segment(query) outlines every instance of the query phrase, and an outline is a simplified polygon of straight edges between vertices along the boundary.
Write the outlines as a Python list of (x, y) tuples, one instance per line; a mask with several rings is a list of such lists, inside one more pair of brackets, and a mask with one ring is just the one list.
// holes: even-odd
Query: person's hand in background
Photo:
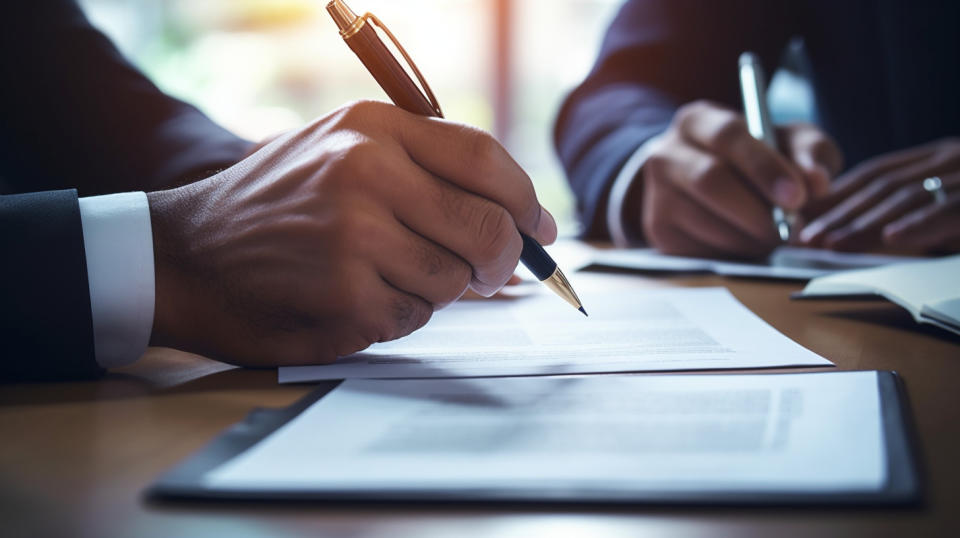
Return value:
[(775, 151), (751, 136), (742, 115), (710, 102), (698, 101), (679, 108), (672, 122), (642, 168), (642, 231), (648, 242), (665, 253), (679, 255), (756, 258), (768, 254), (779, 242), (772, 220), (771, 209), (774, 203), (788, 210), (799, 210), (812, 198), (827, 191), (832, 178), (842, 167), (842, 155), (831, 138), (810, 124), (794, 124), (778, 128), (777, 134), (782, 152)]
[(523, 245), (517, 228), (545, 244), (556, 240), (555, 220), (539, 205), (529, 178), (490, 134), (462, 125), (417, 116), (385, 103), (365, 102), (344, 107), (300, 130), (283, 135), (234, 166), (210, 178), (172, 190), (149, 193), (156, 255), (156, 311), (151, 344), (173, 347), (248, 366), (329, 362), (377, 343), (401, 337), (426, 324), (434, 310), (455, 301), (468, 287), (487, 297), (497, 291), (513, 274)]
[[(865, 250), (888, 247), (919, 251), (960, 251), (960, 138), (948, 138), (870, 159), (857, 166), (839, 178), (824, 199), (815, 203), (821, 214), (801, 231), (800, 239), (805, 245), (841, 250)], [(923, 188), (923, 179), (937, 175), (942, 181), (945, 201), (937, 204), (932, 194)]]

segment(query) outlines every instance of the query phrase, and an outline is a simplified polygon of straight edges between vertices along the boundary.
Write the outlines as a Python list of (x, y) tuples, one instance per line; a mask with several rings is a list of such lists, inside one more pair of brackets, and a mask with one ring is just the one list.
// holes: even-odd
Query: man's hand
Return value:
[[(832, 187), (828, 196), (814, 204), (827, 209), (801, 231), (800, 238), (804, 244), (842, 250), (866, 250), (884, 245), (915, 250), (960, 250), (960, 139), (949, 138), (870, 159), (839, 178)], [(929, 176), (940, 176), (947, 196), (946, 204), (935, 204), (932, 195), (924, 190), (921, 182)]]
[(777, 129), (783, 154), (770, 148), (750, 135), (742, 115), (708, 102), (700, 101), (683, 106), (677, 113), (670, 127), (642, 169), (642, 229), (649, 242), (668, 254), (710, 256), (758, 257), (768, 254), (779, 242), (771, 217), (771, 208), (775, 203), (788, 210), (800, 209), (813, 196), (827, 191), (831, 178), (841, 169), (842, 157), (835, 143), (819, 129), (807, 124), (796, 124)]
[(301, 130), (281, 136), (238, 164), (206, 180), (172, 190), (149, 193), (156, 254), (156, 310), (152, 344), (179, 348), (238, 364), (257, 366), (329, 362), (379, 342), (399, 338), (426, 324), (433, 311), (456, 300), (469, 287), (483, 295), (492, 295), (511, 277), (523, 246), (517, 228), (546, 244), (556, 240), (556, 223), (538, 203), (530, 179), (490, 135), (467, 126), (417, 116), (383, 103), (365, 102), (347, 106)]

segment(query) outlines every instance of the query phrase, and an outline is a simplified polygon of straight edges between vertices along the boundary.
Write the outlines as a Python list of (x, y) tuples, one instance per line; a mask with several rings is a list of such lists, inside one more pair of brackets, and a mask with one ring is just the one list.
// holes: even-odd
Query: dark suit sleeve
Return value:
[(0, 267), (0, 293), (2, 297), (0, 316), (0, 380), (38, 380), (94, 377), (101, 372), (95, 360), (90, 303), (87, 280), (86, 265), (77, 194), (75, 190), (58, 191), (0, 196), (0, 251), (4, 255)]
[(63, 0), (6, 3), (0, 22), (0, 98), (3, 108), (0, 123), (0, 380), (84, 378), (100, 374), (95, 358), (86, 263), (77, 195), (158, 189), (196, 179), (239, 161), (251, 144), (216, 125), (195, 108), (166, 95), (129, 64), (106, 37), (90, 25), (75, 2)]
[(0, 138), (0, 173), (7, 193), (77, 188), (81, 196), (123, 191), (152, 190), (198, 178), (239, 161), (251, 144), (221, 128), (194, 107), (164, 94), (127, 61), (101, 32), (92, 27), (74, 2), (66, 0), (40, 0), (33, 2), (12, 2), (6, 5), (0, 23), (0, 80), (0, 101), (4, 108)]
[(555, 145), (576, 199), (585, 238), (608, 238), (605, 217), (606, 199), (612, 182), (627, 159), (642, 143), (665, 130), (679, 105), (698, 99), (709, 99), (734, 108), (740, 109), (737, 76), (737, 57), (744, 50), (756, 51), (771, 70), (792, 31), (796, 14), (791, 11), (791, 3), (772, 0), (715, 1), (711, 0), (644, 0), (626, 2), (607, 31), (597, 61), (585, 81), (570, 94), (562, 106), (554, 130)]

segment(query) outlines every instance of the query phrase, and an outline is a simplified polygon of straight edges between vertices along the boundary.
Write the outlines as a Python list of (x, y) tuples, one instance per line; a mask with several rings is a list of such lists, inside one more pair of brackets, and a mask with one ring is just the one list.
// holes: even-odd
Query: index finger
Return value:
[(831, 187), (829, 195), (830, 205), (834, 205), (840, 201), (847, 198), (860, 189), (871, 180), (877, 177), (912, 165), (930, 156), (936, 149), (928, 146), (918, 146), (874, 157), (859, 164), (838, 178)]
[(512, 216), (520, 230), (545, 244), (551, 243), (556, 239), (557, 229), (554, 219), (538, 202), (533, 185), (529, 177), (503, 147), (490, 135), (482, 130), (436, 118), (426, 118), (397, 109), (398, 112), (408, 117), (399, 123), (395, 133), (404, 148), (413, 160), (431, 173), (452, 183), (463, 189), (493, 201), (507, 210)]
[(684, 116), (680, 118), (680, 132), (691, 142), (731, 163), (768, 201), (788, 209), (799, 209), (807, 201), (807, 189), (802, 174), (782, 155), (775, 149), (752, 137), (742, 116), (732, 111), (709, 105), (694, 105), (685, 109)]

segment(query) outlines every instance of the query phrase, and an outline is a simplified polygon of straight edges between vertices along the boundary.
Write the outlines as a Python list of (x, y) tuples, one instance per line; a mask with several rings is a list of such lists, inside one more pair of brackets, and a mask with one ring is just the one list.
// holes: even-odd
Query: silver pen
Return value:
[[(739, 77), (745, 117), (749, 132), (755, 138), (763, 142), (769, 147), (775, 150), (779, 150), (766, 99), (766, 80), (764, 72), (757, 55), (751, 52), (743, 52), (739, 58)], [(790, 239), (791, 229), (795, 220), (795, 215), (789, 214), (781, 207), (775, 204), (772, 210), (773, 223), (781, 240), (785, 242)]]

